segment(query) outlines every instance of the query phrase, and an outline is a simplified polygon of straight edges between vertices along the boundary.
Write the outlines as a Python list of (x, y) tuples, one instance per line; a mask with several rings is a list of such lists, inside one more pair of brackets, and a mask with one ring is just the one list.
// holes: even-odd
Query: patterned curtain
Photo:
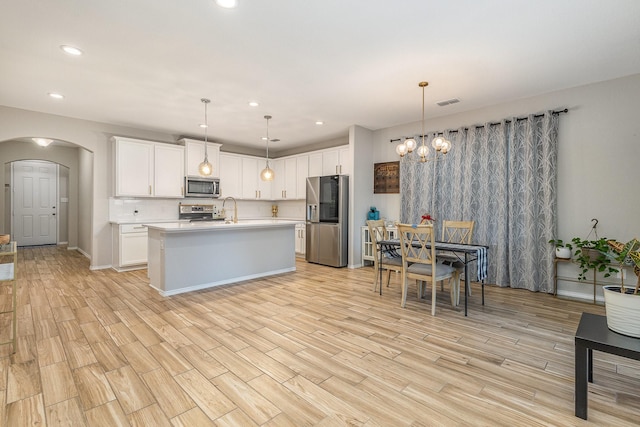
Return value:
[[(545, 292), (552, 292), (553, 278), (553, 248), (547, 242), (555, 235), (556, 219), (557, 115), (547, 111), (543, 116), (507, 119), (498, 124), (488, 124), (445, 132), (445, 137), (451, 141), (453, 147), (444, 160), (419, 163), (407, 156), (401, 160), (401, 222), (418, 223), (422, 215), (429, 212), (437, 220), (476, 220), (473, 242), (489, 246), (488, 283)], [(430, 144), (433, 134), (424, 139)]]

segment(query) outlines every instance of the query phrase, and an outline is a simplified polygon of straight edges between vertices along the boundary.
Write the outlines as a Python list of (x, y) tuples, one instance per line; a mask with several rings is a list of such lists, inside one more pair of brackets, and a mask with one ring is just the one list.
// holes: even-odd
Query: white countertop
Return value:
[(222, 221), (200, 221), (196, 222), (178, 221), (155, 223), (142, 223), (150, 229), (155, 229), (166, 232), (212, 231), (234, 230), (238, 229), (257, 228), (290, 227), (300, 223), (300, 220), (268, 219), (240, 219), (237, 223)]
[[(168, 219), (132, 219), (123, 219), (113, 220), (109, 223), (119, 225), (125, 224), (142, 224), (167, 223), (188, 223), (190, 220)], [(306, 223), (304, 219), (288, 218), (274, 218), (268, 217), (270, 218), (250, 218), (244, 219), (240, 217), (239, 222), (252, 221), (291, 221), (300, 224)]]

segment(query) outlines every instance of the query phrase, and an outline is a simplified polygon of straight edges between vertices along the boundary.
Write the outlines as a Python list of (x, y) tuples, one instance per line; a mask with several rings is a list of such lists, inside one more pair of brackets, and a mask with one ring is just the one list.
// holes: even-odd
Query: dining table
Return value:
[[(455, 243), (440, 241), (435, 241), (435, 247), (436, 251), (445, 251), (455, 255), (464, 266), (465, 285), (464, 300), (464, 315), (468, 316), (468, 295), (470, 280), (468, 265), (472, 262), (477, 261), (476, 281), (481, 283), (482, 305), (485, 304), (484, 290), (485, 280), (487, 276), (488, 262), (487, 258), (488, 246), (483, 245)], [(379, 254), (380, 258), (380, 265), (382, 265), (383, 257), (387, 254), (398, 256), (398, 248), (400, 248), (400, 239), (387, 239), (378, 241)], [(382, 269), (379, 270), (380, 278), (378, 278), (382, 284)], [(380, 296), (382, 293), (382, 286), (380, 286)], [(425, 246), (431, 248), (430, 243)]]

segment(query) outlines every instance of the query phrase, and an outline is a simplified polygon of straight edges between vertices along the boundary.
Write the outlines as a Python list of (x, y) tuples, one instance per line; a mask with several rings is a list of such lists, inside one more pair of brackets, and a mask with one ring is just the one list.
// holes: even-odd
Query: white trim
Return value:
[(150, 284), (151, 287), (159, 292), (161, 296), (166, 297), (183, 293), (189, 292), (230, 284), (263, 277), (286, 273), (296, 271), (296, 267), (288, 268), (250, 275), (229, 279), (192, 286), (170, 291), (163, 291)]

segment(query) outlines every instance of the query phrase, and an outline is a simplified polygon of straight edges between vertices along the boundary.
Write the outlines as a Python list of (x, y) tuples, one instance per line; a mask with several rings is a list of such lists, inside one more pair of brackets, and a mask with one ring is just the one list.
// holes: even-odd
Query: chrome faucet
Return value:
[(228, 199), (229, 199), (233, 200), (234, 204), (233, 223), (237, 223), (238, 222), (237, 213), (237, 203), (234, 197), (228, 196), (223, 201), (223, 203), (222, 208), (224, 212), (224, 207), (227, 200)]

